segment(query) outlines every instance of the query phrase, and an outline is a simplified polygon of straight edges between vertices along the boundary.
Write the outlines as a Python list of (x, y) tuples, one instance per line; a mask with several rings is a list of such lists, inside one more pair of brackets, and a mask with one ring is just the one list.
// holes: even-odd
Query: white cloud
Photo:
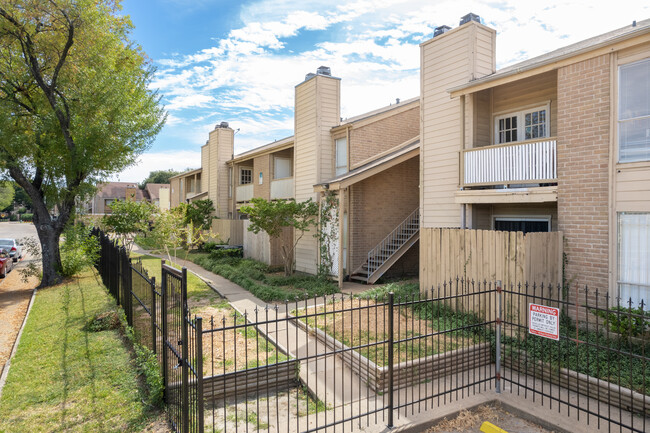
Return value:
[(152, 171), (173, 169), (171, 170), (181, 171), (187, 168), (198, 168), (200, 165), (200, 151), (179, 150), (170, 152), (151, 152), (142, 155), (134, 166), (128, 168), (119, 174), (113, 177), (112, 181), (142, 182)]
[[(166, 128), (182, 143), (179, 147), (196, 149), (203, 144), (214, 124), (224, 120), (240, 130), (236, 137), (237, 153), (292, 134), (293, 124), (294, 86), (321, 65), (331, 66), (333, 75), (342, 78), (341, 109), (342, 117), (350, 117), (384, 106), (398, 98), (405, 99), (419, 95), (419, 43), (430, 38), (435, 27), (445, 24), (456, 28), (461, 17), (470, 11), (479, 14), (487, 25), (497, 30), (497, 66), (502, 67), (602, 33), (650, 16), (650, 6), (644, 1), (619, 0), (615, 7), (606, 0), (549, 0), (542, 2), (503, 0), (498, 2), (442, 0), (360, 0), (352, 2), (335, 0), (325, 3), (318, 0), (263, 0), (242, 6), (240, 17), (242, 25), (226, 30), (226, 37), (216, 38), (212, 47), (156, 61), (159, 69), (152, 87), (159, 89), (170, 112)], [(324, 42), (309, 44), (315, 34)], [(190, 0), (164, 0), (168, 2), (184, 3)], [(187, 166), (198, 166), (198, 155), (195, 161)]]

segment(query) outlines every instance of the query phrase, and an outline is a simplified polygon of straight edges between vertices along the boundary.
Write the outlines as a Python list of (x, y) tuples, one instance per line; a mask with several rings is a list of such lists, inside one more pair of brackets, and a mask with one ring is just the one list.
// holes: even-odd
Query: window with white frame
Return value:
[(534, 139), (548, 137), (550, 128), (549, 117), (549, 107), (547, 106), (501, 115), (495, 117), (495, 144), (501, 144)]
[(637, 307), (643, 299), (646, 306), (650, 300), (650, 213), (632, 213), (624, 212), (618, 214), (618, 288), (622, 306), (629, 306), (628, 302), (632, 300), (632, 307)]
[(252, 184), (252, 169), (248, 168), (240, 168), (240, 185)]
[(619, 156), (619, 162), (650, 161), (650, 58), (644, 60), (620, 66), (619, 71), (618, 132)]
[(347, 156), (347, 138), (343, 138), (335, 140), (335, 160), (335, 175), (340, 175), (345, 173), (348, 171)]
[(291, 158), (275, 157), (274, 160), (274, 179), (282, 179), (291, 177)]

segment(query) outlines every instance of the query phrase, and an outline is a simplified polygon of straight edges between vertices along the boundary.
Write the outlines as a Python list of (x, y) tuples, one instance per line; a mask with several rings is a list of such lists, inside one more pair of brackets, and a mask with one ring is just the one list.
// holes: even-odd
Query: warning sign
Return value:
[(559, 309), (557, 308), (529, 303), (529, 333), (551, 339), (559, 340)]

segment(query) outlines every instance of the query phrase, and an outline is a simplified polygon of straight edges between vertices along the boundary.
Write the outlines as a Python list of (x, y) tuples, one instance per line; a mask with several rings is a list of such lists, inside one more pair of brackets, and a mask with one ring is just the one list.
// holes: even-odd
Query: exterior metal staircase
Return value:
[(419, 240), (420, 232), (419, 208), (417, 208), (374, 248), (368, 252), (367, 261), (353, 272), (350, 279), (365, 282), (363, 283), (372, 284), (378, 280), (405, 252)]

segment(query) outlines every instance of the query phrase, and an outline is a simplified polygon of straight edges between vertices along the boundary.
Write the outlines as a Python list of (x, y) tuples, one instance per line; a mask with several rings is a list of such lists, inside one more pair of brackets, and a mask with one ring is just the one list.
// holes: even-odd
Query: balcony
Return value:
[(292, 176), (291, 178), (287, 178), (275, 180), (272, 181), (270, 187), (270, 196), (271, 200), (276, 199), (288, 199), (294, 197), (294, 179)]
[(548, 139), (490, 146), (464, 150), (461, 155), (462, 164), (461, 187), (472, 187), (498, 185), (515, 185), (553, 183), (557, 182), (557, 160), (556, 141), (553, 137)]
[(253, 185), (252, 183), (250, 184), (242, 185), (236, 187), (236, 200), (237, 202), (241, 202), (250, 201), (253, 197)]

